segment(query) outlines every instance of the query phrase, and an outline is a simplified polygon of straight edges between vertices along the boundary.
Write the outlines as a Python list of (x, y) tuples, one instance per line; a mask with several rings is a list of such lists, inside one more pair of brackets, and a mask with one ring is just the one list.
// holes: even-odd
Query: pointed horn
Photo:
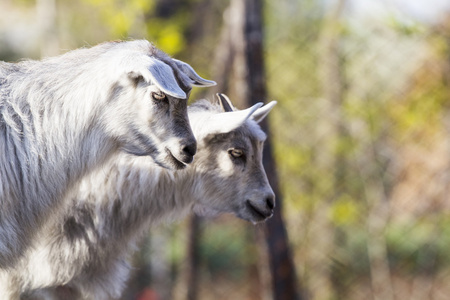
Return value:
[(251, 107), (244, 110), (240, 110), (229, 112), (225, 112), (217, 114), (211, 116), (210, 129), (210, 133), (214, 134), (223, 133), (227, 133), (241, 126), (247, 119), (251, 117), (254, 112), (264, 104), (260, 102), (256, 104)]
[(277, 101), (271, 101), (271, 102), (267, 104), (255, 111), (253, 115), (252, 114), (252, 119), (258, 123), (262, 121), (276, 104), (277, 104)]
[(219, 103), (221, 106), (224, 112), (231, 112), (236, 110), (231, 102), (231, 101), (225, 94), (217, 93), (216, 96), (218, 99)]

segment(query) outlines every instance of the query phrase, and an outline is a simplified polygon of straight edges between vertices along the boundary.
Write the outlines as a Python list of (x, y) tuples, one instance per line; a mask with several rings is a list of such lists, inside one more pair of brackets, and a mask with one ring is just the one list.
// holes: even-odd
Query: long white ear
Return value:
[(191, 81), (191, 84), (195, 86), (200, 86), (204, 87), (215, 86), (216, 82), (209, 80), (207, 80), (199, 76), (192, 67), (188, 64), (182, 61), (176, 59), (172, 59), (178, 67), (184, 74), (188, 76)]
[(272, 101), (267, 104), (256, 110), (252, 115), (252, 119), (258, 123), (262, 121), (276, 104), (277, 104), (277, 101)]
[(180, 88), (175, 78), (174, 72), (170, 66), (161, 61), (157, 59), (152, 57), (146, 56), (144, 62), (140, 62), (143, 63), (137, 66), (136, 67), (136, 63), (127, 67), (131, 69), (128, 73), (131, 77), (137, 78), (138, 76), (142, 76), (146, 82), (154, 84), (164, 93), (173, 97), (183, 99), (187, 97), (186, 93)]
[(229, 112), (225, 112), (217, 114), (211, 115), (207, 123), (208, 129), (207, 128), (208, 134), (214, 134), (227, 133), (241, 126), (247, 119), (251, 117), (254, 112), (264, 104), (260, 102), (247, 109), (243, 110)]

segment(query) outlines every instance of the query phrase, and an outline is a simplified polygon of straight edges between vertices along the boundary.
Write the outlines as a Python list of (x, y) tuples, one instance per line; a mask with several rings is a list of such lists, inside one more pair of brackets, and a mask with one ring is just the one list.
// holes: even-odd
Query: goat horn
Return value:
[(221, 93), (217, 93), (216, 96), (217, 97), (222, 108), (224, 112), (228, 112), (235, 111), (235, 109), (231, 102), (231, 101), (226, 95)]

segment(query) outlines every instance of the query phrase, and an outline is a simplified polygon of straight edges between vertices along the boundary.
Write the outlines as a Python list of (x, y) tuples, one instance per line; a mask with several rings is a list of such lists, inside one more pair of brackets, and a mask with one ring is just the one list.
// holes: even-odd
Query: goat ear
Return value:
[(135, 78), (142, 76), (146, 82), (154, 84), (164, 93), (173, 97), (178, 98), (185, 99), (187, 96), (185, 92), (180, 88), (177, 82), (173, 71), (171, 67), (163, 62), (155, 58), (151, 57), (147, 57), (144, 65), (136, 69), (129, 72), (128, 73), (130, 77)]
[(195, 86), (200, 86), (204, 87), (215, 86), (216, 82), (209, 80), (207, 80), (199, 76), (190, 65), (186, 63), (176, 59), (172, 59), (178, 67), (184, 74), (188, 76), (191, 81), (191, 84)]
[(231, 101), (225, 94), (217, 93), (216, 96), (220, 105), (222, 108), (224, 112), (231, 112), (236, 110), (231, 102)]
[(261, 107), (255, 111), (252, 115), (252, 119), (258, 123), (262, 121), (276, 104), (277, 104), (277, 101), (271, 101), (271, 102)]
[(241, 126), (247, 119), (251, 117), (254, 112), (264, 104), (262, 103), (257, 103), (251, 107), (244, 110), (240, 110), (236, 111), (219, 113), (211, 116), (211, 120), (208, 124), (209, 134), (214, 134), (227, 133)]

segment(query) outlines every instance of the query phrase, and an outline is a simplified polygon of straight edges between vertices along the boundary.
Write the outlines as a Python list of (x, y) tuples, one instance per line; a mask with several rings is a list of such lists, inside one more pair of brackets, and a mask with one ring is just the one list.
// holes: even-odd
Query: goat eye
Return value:
[(162, 100), (166, 99), (166, 95), (164, 93), (160, 92), (152, 92), (151, 94), (152, 98), (154, 98), (156, 100)]
[(234, 158), (239, 158), (243, 156), (244, 154), (242, 150), (238, 149), (231, 149), (228, 151), (230, 155)]

